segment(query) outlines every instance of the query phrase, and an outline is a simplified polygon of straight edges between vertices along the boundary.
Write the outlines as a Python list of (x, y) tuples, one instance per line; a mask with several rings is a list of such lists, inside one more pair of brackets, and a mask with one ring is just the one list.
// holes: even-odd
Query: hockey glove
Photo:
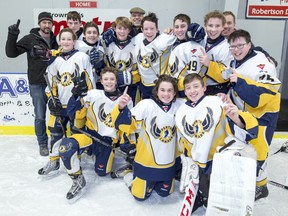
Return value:
[(194, 162), (192, 158), (188, 157), (187, 157), (183, 154), (181, 154), (182, 171), (181, 176), (179, 189), (181, 193), (184, 193), (186, 188), (189, 184), (189, 183), (193, 178), (193, 182), (198, 183), (199, 183), (199, 169), (198, 165)]
[(54, 105), (53, 99), (51, 96), (48, 100), (48, 107), (50, 111), (50, 114), (54, 116), (60, 116), (62, 111), (62, 105), (58, 97), (54, 97), (55, 104)]
[(107, 47), (112, 43), (114, 42), (116, 38), (115, 31), (114, 32), (113, 28), (110, 28), (104, 32), (102, 36), (102, 41), (103, 39)]
[(79, 96), (82, 97), (86, 95), (87, 95), (88, 87), (86, 81), (86, 77), (85, 72), (82, 72), (81, 77), (76, 77), (74, 80), (74, 86), (72, 90), (71, 91), (73, 95), (75, 98), (75, 99), (79, 97)]
[(31, 53), (30, 53), (32, 57), (39, 57), (44, 59), (47, 60), (50, 58), (50, 50), (42, 45), (34, 45), (32, 49), (31, 48)]
[(125, 152), (127, 155), (126, 159), (125, 159), (128, 163), (132, 164), (134, 160), (136, 152), (136, 146), (133, 144), (124, 144), (120, 145), (120, 147), (121, 151)]
[(17, 35), (15, 36), (19, 35), (20, 31), (19, 29), (20, 19), (18, 19), (16, 24), (14, 24), (8, 27), (8, 33), (12, 35)]
[(206, 34), (204, 28), (200, 25), (197, 23), (192, 23), (190, 24), (189, 24), (186, 34), (187, 41), (194, 41), (198, 43), (203, 40)]
[(91, 64), (94, 65), (103, 60), (104, 56), (104, 55), (101, 51), (97, 50), (94, 46), (91, 50), (89, 55)]
[(129, 85), (132, 83), (132, 76), (130, 72), (128, 71), (119, 71), (118, 74), (118, 85), (119, 87)]

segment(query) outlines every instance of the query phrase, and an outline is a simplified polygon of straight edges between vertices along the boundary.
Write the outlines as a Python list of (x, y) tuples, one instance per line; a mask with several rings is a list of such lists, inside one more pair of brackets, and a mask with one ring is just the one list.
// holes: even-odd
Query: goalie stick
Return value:
[(282, 184), (274, 181), (268, 181), (269, 184), (270, 182), (270, 184), (275, 186), (278, 187), (288, 190), (288, 186)]

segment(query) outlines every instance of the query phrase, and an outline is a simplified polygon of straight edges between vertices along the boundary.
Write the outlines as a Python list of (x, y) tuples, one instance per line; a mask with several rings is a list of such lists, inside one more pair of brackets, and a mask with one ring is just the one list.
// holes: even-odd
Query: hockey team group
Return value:
[[(155, 13), (147, 13), (142, 9), (138, 7), (130, 9), (131, 17), (118, 16), (106, 32), (100, 33), (97, 25), (92, 20), (83, 24), (78, 11), (70, 11), (67, 15), (67, 28), (63, 28), (57, 37), (52, 33), (53, 19), (49, 12), (41, 12), (38, 17), (38, 27), (31, 29), (30, 33), (18, 40), (20, 21), (8, 27), (8, 38), (6, 44), (6, 55), (11, 58), (27, 53), (29, 89), (35, 111), (35, 129), (41, 156), (49, 156), (49, 161), (37, 173), (42, 177), (52, 177), (59, 170), (60, 164), (64, 165), (69, 176), (72, 180), (72, 185), (66, 196), (69, 202), (74, 202), (82, 196), (87, 188), (86, 181), (81, 168), (81, 155), (86, 154), (93, 157), (97, 176), (105, 176), (109, 174), (113, 178), (123, 178), (135, 200), (143, 201), (149, 198), (153, 191), (164, 198), (177, 190), (184, 194), (180, 215), (190, 215), (202, 206), (208, 209), (213, 207), (209, 200), (216, 194), (210, 190), (215, 182), (212, 177), (217, 166), (213, 158), (220, 156), (220, 161), (229, 155), (231, 163), (253, 163), (248, 170), (240, 171), (247, 175), (251, 172), (252, 186), (252, 195), (246, 199), (253, 202), (249, 209), (246, 205), (245, 214), (253, 213), (253, 203), (266, 198), (269, 193), (267, 186), (267, 163), (268, 151), (277, 123), (280, 106), (280, 83), (276, 73), (277, 61), (262, 48), (257, 46), (257, 39), (252, 41), (249, 32), (235, 27), (235, 15), (231, 12), (211, 11), (204, 16), (203, 25), (191, 21), (187, 14), (179, 14), (174, 17), (173, 28), (167, 28), (162, 31), (158, 30), (158, 19)], [(123, 156), (123, 166), (112, 171), (113, 160), (116, 154)], [(46, 104), (50, 110), (48, 125), (50, 133), (49, 146), (46, 131)], [(229, 207), (217, 206), (218, 211), (230, 212)], [(223, 175), (229, 175), (229, 170), (222, 169)], [(68, 134), (66, 130), (68, 123), (72, 131)], [(179, 181), (180, 188), (175, 188), (175, 181)], [(219, 197), (227, 198), (220, 190)]]

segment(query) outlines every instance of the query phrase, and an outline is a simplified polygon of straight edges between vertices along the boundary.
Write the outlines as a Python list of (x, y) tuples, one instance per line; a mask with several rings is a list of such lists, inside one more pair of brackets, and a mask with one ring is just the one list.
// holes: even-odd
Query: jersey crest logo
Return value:
[(106, 114), (104, 109), (105, 103), (102, 103), (99, 107), (98, 118), (99, 116), (100, 121), (104, 123), (106, 126), (111, 128), (115, 126), (112, 123), (111, 113)]
[(198, 50), (196, 49), (192, 49), (191, 52), (192, 54), (196, 54), (194, 53)]
[(179, 61), (178, 57), (176, 56), (175, 55), (175, 60), (173, 64), (171, 66), (169, 65), (170, 70), (172, 75), (176, 73), (178, 71)]
[(133, 56), (131, 52), (130, 55), (130, 56), (127, 62), (123, 61), (125, 60), (120, 59), (115, 62), (113, 51), (110, 56), (111, 56), (110, 60), (111, 64), (111, 66), (115, 68), (120, 71), (125, 71), (126, 69), (131, 67), (132, 65)]
[(159, 139), (161, 142), (168, 143), (173, 139), (176, 129), (175, 127), (166, 126), (160, 129), (157, 125), (156, 122), (156, 117), (157, 119), (156, 115), (152, 120), (151, 123), (151, 127), (150, 131), (152, 135), (155, 139)]
[(142, 56), (141, 55), (140, 49), (137, 56), (137, 62), (138, 62), (145, 68), (150, 68), (153, 63), (158, 59), (159, 55), (156, 50), (152, 48), (153, 51), (150, 56), (146, 55)]
[(260, 64), (256, 66), (259, 67), (262, 71), (264, 69), (265, 65), (266, 64)]
[(191, 137), (201, 138), (205, 133), (205, 132), (209, 132), (209, 131), (212, 127), (214, 124), (213, 116), (213, 112), (211, 108), (207, 107), (207, 112), (206, 116), (203, 121), (199, 120), (195, 120), (192, 124), (189, 124), (186, 120), (186, 115), (184, 116), (182, 120), (182, 124), (184, 128), (184, 133), (190, 137)]
[(59, 71), (57, 71), (56, 79), (58, 83), (59, 83), (63, 86), (68, 86), (73, 83), (73, 81), (76, 77), (80, 77), (79, 72), (80, 69), (79, 68), (78, 64), (75, 63), (75, 69), (72, 74), (69, 72), (65, 72), (60, 75)]

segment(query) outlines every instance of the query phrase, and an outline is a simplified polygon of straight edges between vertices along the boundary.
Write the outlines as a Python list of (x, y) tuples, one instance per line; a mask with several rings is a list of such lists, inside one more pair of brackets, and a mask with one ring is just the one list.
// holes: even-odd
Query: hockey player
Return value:
[(229, 93), (235, 103), (240, 110), (248, 111), (256, 117), (259, 123), (259, 131), (257, 135), (257, 139), (251, 141), (257, 152), (258, 156), (256, 194), (255, 199), (257, 200), (268, 196), (266, 166), (266, 161), (268, 154), (268, 148), (271, 143), (273, 135), (277, 125), (277, 121), (280, 107), (280, 94), (278, 91), (281, 84), (276, 75), (276, 70), (274, 65), (269, 62), (263, 53), (255, 51), (251, 48), (251, 37), (248, 31), (242, 30), (236, 30), (229, 36), (228, 41), (230, 45), (230, 49), (234, 57), (227, 75), (227, 68), (223, 65), (210, 60), (207, 75), (220, 82), (226, 82), (227, 78), (232, 83), (232, 87)]
[[(224, 11), (223, 14), (224, 15), (226, 20), (223, 31), (222, 30), (222, 35), (226, 38), (228, 38), (232, 32), (233, 33), (236, 29), (236, 19), (234, 13), (230, 11)], [(274, 58), (265, 50), (262, 47), (258, 46), (254, 46), (252, 43), (252, 48), (257, 51), (259, 51), (261, 52), (266, 56), (270, 63), (273, 63), (277, 68), (278, 63), (275, 58)]]
[[(176, 99), (177, 91), (177, 81), (169, 75), (161, 75), (157, 81), (154, 89), (152, 98), (143, 100), (130, 110), (126, 106), (132, 98), (129, 95), (124, 93), (119, 99), (119, 103), (112, 112), (112, 121), (117, 129), (129, 134), (135, 132), (140, 133), (136, 145), (136, 153), (133, 165), (133, 174), (129, 173), (124, 176), (124, 180), (130, 189), (132, 194), (136, 200), (143, 201), (150, 197), (154, 189), (161, 197), (166, 197), (174, 191), (175, 165), (176, 136), (174, 115), (181, 103), (182, 99)], [(134, 147), (132, 146), (129, 151)]]
[(202, 55), (201, 48), (204, 49), (200, 44), (193, 41), (189, 41), (180, 44), (172, 50), (172, 51), (169, 58), (169, 65), (168, 69), (170, 74), (175, 78), (178, 80), (178, 84), (179, 96), (183, 98), (184, 96), (185, 98), (184, 90), (183, 81), (186, 75), (190, 74), (191, 73), (200, 73), (201, 75), (201, 70), (205, 70), (198, 57), (200, 55)]
[(173, 31), (177, 39), (173, 45), (173, 49), (179, 45), (179, 44), (187, 42), (187, 39), (186, 34), (188, 30), (191, 32), (193, 32), (193, 34), (189, 35), (189, 41), (192, 41), (199, 42), (204, 39), (205, 35), (205, 31), (203, 27), (196, 23), (191, 23), (191, 20), (189, 16), (185, 14), (179, 14), (175, 16), (173, 20)]
[(100, 75), (101, 69), (105, 67), (104, 56), (104, 52), (101, 46), (100, 47), (99, 29), (97, 25), (93, 22), (92, 21), (86, 23), (83, 28), (83, 36), (82, 40), (79, 39), (76, 41), (75, 48), (82, 52), (86, 53), (90, 58), (90, 63), (92, 64), (93, 70), (94, 79), (96, 82), (96, 88), (99, 89), (103, 89), (103, 87), (101, 84), (100, 79)]
[(116, 68), (118, 71), (118, 82), (119, 90), (123, 93), (126, 86), (129, 86), (128, 93), (132, 98), (133, 103), (136, 104), (136, 96), (138, 85), (140, 79), (136, 62), (135, 48), (132, 39), (129, 35), (130, 29), (131, 31), (132, 24), (127, 17), (117, 17), (115, 21), (112, 25), (112, 28), (103, 33), (102, 37), (104, 44), (104, 50), (106, 57), (106, 65), (112, 67)]
[[(228, 66), (233, 57), (230, 52), (228, 43), (224, 36), (221, 35), (222, 31), (223, 31), (223, 27), (226, 21), (224, 15), (218, 11), (212, 11), (204, 16), (204, 23), (206, 34), (204, 38), (200, 43), (205, 49), (209, 58), (211, 61), (220, 62), (227, 66)], [(218, 83), (210, 77), (206, 76), (205, 79), (207, 86), (206, 94), (210, 95), (214, 95), (218, 93), (227, 93), (229, 88), (228, 82), (224, 83)], [(189, 29), (186, 34), (188, 41), (195, 33), (196, 28), (191, 31)], [(203, 63), (200, 58), (200, 62)], [(204, 73), (204, 75), (208, 75)]]
[(80, 87), (87, 90), (92, 88), (92, 84), (94, 81), (92, 73), (92, 67), (88, 55), (73, 48), (76, 40), (76, 36), (71, 29), (66, 28), (60, 31), (60, 45), (62, 48), (62, 52), (47, 69), (48, 78), (49, 78), (47, 85), (48, 107), (50, 111), (50, 116), (48, 124), (51, 138), (49, 155), (51, 160), (42, 168), (38, 172), (39, 175), (48, 175), (51, 171), (59, 169), (59, 154), (58, 150), (60, 141), (65, 134), (66, 136), (66, 124), (70, 121), (71, 129), (73, 124), (73, 119), (69, 119), (67, 112), (67, 107), (68, 101), (72, 94), (71, 91), (75, 85), (80, 85)]
[(222, 99), (217, 96), (205, 96), (206, 87), (202, 78), (199, 74), (193, 73), (186, 76), (184, 80), (185, 95), (186, 95), (188, 99), (177, 111), (175, 115), (179, 147), (183, 153), (181, 157), (183, 166), (180, 183), (180, 192), (184, 192), (188, 184), (191, 179), (189, 173), (191, 164), (196, 164), (199, 168), (199, 189), (195, 200), (194, 210), (203, 205), (207, 206), (209, 183), (209, 176), (211, 171), (213, 155), (216, 151), (216, 146), (224, 146), (224, 139), (229, 135), (239, 136), (237, 138), (245, 142), (255, 138), (258, 130), (257, 120), (250, 113), (238, 111), (238, 108), (230, 101), (223, 105)]
[[(85, 134), (74, 134), (68, 138), (64, 138), (61, 143), (59, 149), (59, 153), (65, 167), (70, 177), (72, 178), (73, 182), (72, 186), (66, 196), (67, 200), (73, 200), (79, 197), (86, 184), (86, 182), (81, 169), (79, 157), (89, 146), (93, 145), (93, 151), (96, 157), (95, 164), (95, 172), (100, 176), (105, 176), (111, 171), (114, 155), (113, 147), (119, 140), (120, 136), (118, 130), (115, 129), (114, 125), (111, 121), (111, 111), (118, 103), (119, 97), (121, 93), (117, 88), (117, 71), (112, 68), (105, 68), (101, 70), (100, 80), (105, 90), (100, 90), (94, 89), (89, 91), (85, 97), (72, 96), (69, 101), (68, 107), (71, 118), (75, 117), (75, 121), (80, 123), (78, 126), (85, 124), (83, 129), (86, 133), (95, 137), (100, 141), (95, 141)], [(132, 107), (132, 102), (128, 106)], [(106, 143), (106, 145), (100, 144), (102, 143)]]
[(84, 35), (83, 36), (83, 31), (81, 19), (81, 15), (76, 11), (69, 11), (67, 14), (67, 24), (68, 28), (72, 29), (73, 31), (76, 35), (77, 36), (77, 40), (82, 40)]
[(164, 32), (161, 34), (159, 34), (158, 25), (158, 19), (155, 13), (150, 13), (142, 19), (142, 29), (143, 33), (138, 34), (135, 38), (135, 53), (137, 57), (137, 62), (140, 78), (141, 76), (141, 81), (139, 85), (139, 89), (141, 94), (142, 99), (150, 98), (152, 95), (152, 90), (155, 85), (155, 81), (157, 80), (160, 75), (166, 73), (168, 65), (168, 60), (171, 50), (171, 46), (175, 43), (176, 37), (170, 32)]

